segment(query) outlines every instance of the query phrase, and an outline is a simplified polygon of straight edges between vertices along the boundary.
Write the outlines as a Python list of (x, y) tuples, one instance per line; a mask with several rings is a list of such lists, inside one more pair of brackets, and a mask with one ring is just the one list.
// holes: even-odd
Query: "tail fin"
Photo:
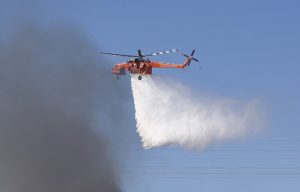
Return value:
[(188, 67), (190, 65), (191, 61), (201, 62), (199, 60), (193, 57), (194, 53), (195, 53), (195, 49), (194, 49), (191, 54), (190, 56), (186, 54), (184, 54), (182, 53), (183, 56), (187, 58), (184, 62), (183, 67), (184, 68)]

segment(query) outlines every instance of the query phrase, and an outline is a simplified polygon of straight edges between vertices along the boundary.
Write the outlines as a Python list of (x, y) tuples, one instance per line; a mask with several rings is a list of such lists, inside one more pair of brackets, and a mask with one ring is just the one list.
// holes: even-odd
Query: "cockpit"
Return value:
[(128, 59), (127, 63), (131, 63), (135, 62), (135, 59), (133, 58), (129, 58), (131, 59)]
[(128, 59), (127, 63), (137, 63), (144, 62), (144, 59), (136, 58), (131, 58), (129, 59)]

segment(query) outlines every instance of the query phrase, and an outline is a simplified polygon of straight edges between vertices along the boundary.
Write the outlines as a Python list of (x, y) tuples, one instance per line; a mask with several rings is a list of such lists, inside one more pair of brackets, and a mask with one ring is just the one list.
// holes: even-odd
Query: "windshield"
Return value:
[(128, 59), (128, 62), (134, 62), (134, 60), (135, 59), (132, 58)]

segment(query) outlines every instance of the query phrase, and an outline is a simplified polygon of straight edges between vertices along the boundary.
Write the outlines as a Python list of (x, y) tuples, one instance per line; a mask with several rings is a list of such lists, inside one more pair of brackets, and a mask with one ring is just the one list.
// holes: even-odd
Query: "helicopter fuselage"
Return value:
[(129, 61), (126, 63), (120, 63), (115, 65), (112, 70), (112, 73), (116, 75), (125, 75), (127, 71), (132, 74), (139, 74), (143, 75), (144, 74), (151, 75), (152, 73), (152, 68), (151, 61), (143, 60), (145, 61), (138, 61), (140, 62), (133, 61)]
[(195, 50), (192, 51), (191, 55), (181, 54), (186, 58), (182, 64), (178, 64), (161, 62), (150, 60), (145, 57), (160, 55), (175, 52), (179, 50), (177, 49), (170, 49), (172, 50), (163, 51), (151, 54), (146, 54), (146, 55), (141, 52), (141, 50), (138, 50), (138, 55), (131, 55), (114, 53), (100, 52), (102, 54), (125, 57), (130, 57), (131, 59), (124, 63), (119, 63), (115, 65), (112, 69), (112, 73), (117, 76), (118, 79), (120, 75), (125, 75), (127, 70), (130, 74), (138, 74), (138, 79), (140, 80), (142, 79), (142, 75), (151, 75), (152, 73), (152, 68), (181, 68), (181, 69), (185, 68), (189, 66), (192, 60), (198, 62), (200, 61), (196, 59), (193, 56), (195, 52)]

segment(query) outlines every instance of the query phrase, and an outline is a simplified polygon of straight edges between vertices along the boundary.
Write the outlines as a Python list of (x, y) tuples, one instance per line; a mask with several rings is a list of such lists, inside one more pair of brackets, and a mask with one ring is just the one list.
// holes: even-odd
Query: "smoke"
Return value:
[(173, 82), (169, 82), (166, 80), (157, 76), (144, 76), (140, 82), (136, 77), (132, 77), (131, 81), (135, 107), (135, 113), (137, 124), (137, 131), (141, 137), (144, 148), (158, 147), (164, 145), (180, 145), (187, 148), (202, 149), (210, 144), (236, 138), (240, 138), (256, 132), (262, 125), (261, 111), (259, 102), (255, 100), (247, 102), (241, 102), (233, 100), (201, 95), (193, 95), (188, 89), (183, 86)]
[[(111, 74), (108, 68), (101, 66), (103, 63), (97, 54), (97, 50), (84, 35), (75, 28), (64, 25), (59, 26), (43, 27), (35, 23), (26, 23), (11, 35), (2, 41), (0, 48), (0, 178), (0, 191), (7, 191), (38, 192), (69, 191), (76, 192), (87, 191), (91, 192), (95, 191), (120, 191), (119, 179), (116, 173), (115, 160), (108, 145), (108, 141), (97, 130), (103, 130), (118, 126), (122, 126), (118, 120), (122, 120), (122, 100), (126, 94), (120, 85), (111, 79)], [(118, 116), (118, 119), (113, 119), (112, 116)], [(101, 122), (100, 126), (94, 122)]]

